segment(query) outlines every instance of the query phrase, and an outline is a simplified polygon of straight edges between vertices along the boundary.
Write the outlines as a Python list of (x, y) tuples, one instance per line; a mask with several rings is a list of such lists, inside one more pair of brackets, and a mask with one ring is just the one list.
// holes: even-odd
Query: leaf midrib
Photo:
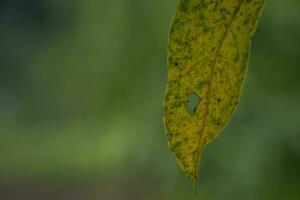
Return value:
[[(212, 85), (213, 80), (214, 76), (214, 73), (216, 66), (217, 61), (222, 48), (224, 43), (224, 41), (232, 25), (235, 20), (238, 13), (245, 0), (241, 0), (234, 12), (232, 18), (232, 19), (226, 28), (222, 37), (215, 56), (212, 68), (210, 74), (211, 74), (210, 78), (208, 82), (208, 91), (206, 97), (207, 101), (206, 102), (206, 109), (207, 107), (206, 113), (204, 117), (203, 125), (200, 131), (199, 130), (199, 134), (203, 133), (204, 130), (207, 124), (207, 120), (209, 113), (209, 106), (211, 97)], [(198, 142), (198, 146), (199, 148), (200, 144), (202, 141), (203, 136), (201, 136), (201, 138)], [(198, 168), (197, 166), (196, 168)]]

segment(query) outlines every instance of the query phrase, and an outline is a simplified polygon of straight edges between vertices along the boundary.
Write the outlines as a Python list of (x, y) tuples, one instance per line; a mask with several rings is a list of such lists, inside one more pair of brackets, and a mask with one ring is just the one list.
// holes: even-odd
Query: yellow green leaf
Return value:
[[(164, 123), (169, 139), (168, 143), (170, 148), (174, 153), (179, 164), (190, 180), (195, 185), (197, 181), (198, 167), (201, 152), (206, 144), (214, 139), (221, 131), (232, 116), (238, 104), (243, 84), (247, 70), (250, 42), (257, 25), (258, 19), (263, 6), (263, 0), (180, 0), (180, 2), (174, 18), (169, 37), (168, 54), (168, 82), (165, 101), (164, 114)], [(193, 105), (188, 101), (193, 101)]]

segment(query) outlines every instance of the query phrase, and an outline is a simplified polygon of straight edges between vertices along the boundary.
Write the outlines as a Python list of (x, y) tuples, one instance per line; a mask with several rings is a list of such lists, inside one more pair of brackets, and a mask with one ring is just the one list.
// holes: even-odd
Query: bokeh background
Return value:
[(167, 145), (162, 120), (163, 103), (166, 80), (166, 54), (167, 38), (171, 19), (176, 7), (175, 0), (100, 0), (0, 0), (0, 200), (151, 200), (186, 200), (190, 199), (211, 200), (300, 200), (300, 13), (300, 0), (272, 0), (267, 1), (252, 47), (252, 55), (247, 80), (239, 108), (232, 120), (217, 140), (207, 146), (202, 157), (198, 193), (194, 195), (192, 186), (181, 171)]

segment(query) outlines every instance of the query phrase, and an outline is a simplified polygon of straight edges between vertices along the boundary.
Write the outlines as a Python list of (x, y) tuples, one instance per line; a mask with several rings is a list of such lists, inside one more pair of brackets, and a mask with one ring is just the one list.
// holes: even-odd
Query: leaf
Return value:
[[(165, 100), (164, 113), (164, 122), (167, 133), (169, 137), (168, 145), (175, 155), (178, 162), (181, 167), (193, 184), (196, 185), (197, 180), (198, 168), (201, 152), (206, 144), (214, 139), (229, 121), (237, 106), (239, 101), (241, 91), (247, 70), (250, 44), (250, 41), (256, 28), (257, 24), (264, 2), (263, 0), (181, 0), (171, 27), (169, 38), (168, 53), (168, 82)], [(195, 97), (199, 100), (194, 101), (193, 105), (188, 101)]]

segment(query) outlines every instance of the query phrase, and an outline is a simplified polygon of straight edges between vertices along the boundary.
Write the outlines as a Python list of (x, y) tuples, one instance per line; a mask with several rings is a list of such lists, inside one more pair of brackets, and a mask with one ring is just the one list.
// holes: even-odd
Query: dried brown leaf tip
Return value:
[(232, 116), (238, 104), (245, 77), (247, 71), (250, 43), (251, 39), (256, 28), (257, 24), (264, 2), (263, 0), (181, 0), (175, 15), (170, 32), (168, 48), (168, 83), (166, 93), (164, 111), (164, 122), (166, 131), (169, 136), (168, 144), (170, 148), (175, 155), (178, 162), (181, 167), (193, 184), (196, 186), (198, 170), (198, 165), (203, 147), (217, 136), (228, 122)]

